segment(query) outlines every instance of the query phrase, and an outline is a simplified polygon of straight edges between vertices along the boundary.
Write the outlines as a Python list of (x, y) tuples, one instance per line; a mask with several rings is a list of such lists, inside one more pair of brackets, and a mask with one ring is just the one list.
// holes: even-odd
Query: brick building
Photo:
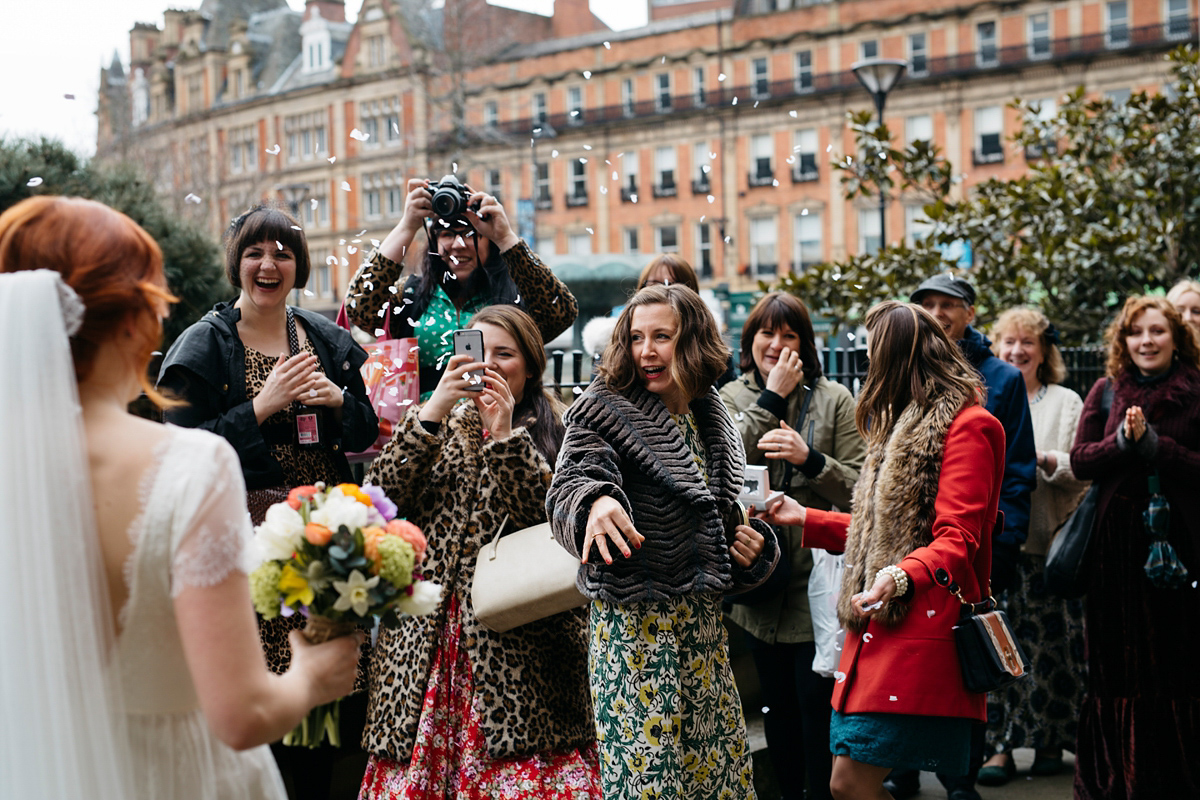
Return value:
[[(314, 268), (305, 305), (332, 309), (372, 237), (380, 240), (402, 213), (405, 180), (449, 173), (500, 197), (520, 230), (545, 255), (682, 252), (709, 283), (748, 288), (757, 279), (879, 246), (878, 206), (845, 202), (829, 160), (853, 148), (845, 112), (873, 107), (849, 68), (855, 61), (876, 56), (909, 60), (909, 72), (889, 97), (885, 120), (899, 140), (932, 139), (963, 175), (958, 192), (992, 176), (1016, 177), (1028, 163), (1007, 139), (1020, 124), (1011, 99), (1041, 100), (1044, 110), (1076, 85), (1119, 101), (1135, 90), (1169, 91), (1165, 51), (1196, 36), (1197, 0), (920, 0), (694, 0), (649, 0), (649, 25), (609, 32), (581, 0), (557, 0), (555, 16), (544, 17), (487, 5), (483, 0), (447, 0), (439, 9), (422, 0), (364, 0), (352, 25), (340, 0), (310, 0), (302, 14), (280, 0), (205, 0), (198, 11), (166, 10), (162, 26), (138, 24), (131, 30), (131, 63), (102, 70), (98, 157), (137, 160), (149, 168), (184, 214), (197, 216), (215, 232), (258, 196), (277, 196), (297, 207), (309, 238)], [(887, 238), (922, 236), (919, 200), (896, 196), (887, 209)]]

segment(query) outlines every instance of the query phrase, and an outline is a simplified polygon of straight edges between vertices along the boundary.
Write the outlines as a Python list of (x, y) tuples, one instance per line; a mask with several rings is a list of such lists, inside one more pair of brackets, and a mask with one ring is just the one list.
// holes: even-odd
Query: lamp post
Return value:
[[(899, 82), (909, 65), (908, 60), (900, 59), (869, 58), (851, 64), (851, 69), (860, 83), (872, 96), (878, 115), (880, 125), (884, 125), (884, 110), (888, 95)], [(879, 194), (880, 250), (886, 245), (886, 208), (887, 198), (881, 184)]]

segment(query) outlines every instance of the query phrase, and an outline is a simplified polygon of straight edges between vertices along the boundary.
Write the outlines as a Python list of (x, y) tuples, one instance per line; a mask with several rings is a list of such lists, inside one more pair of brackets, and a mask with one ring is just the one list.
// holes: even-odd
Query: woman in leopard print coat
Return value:
[[(499, 634), (484, 627), (473, 615), (470, 593), (477, 553), (508, 517), (507, 531), (545, 522), (544, 502), (562, 432), (557, 401), (540, 386), (546, 358), (534, 320), (516, 307), (499, 305), (484, 309), (472, 318), (472, 327), (484, 331), (485, 365), (454, 355), (428, 402), (409, 411), (369, 471), (368, 481), (383, 487), (403, 515), (421, 527), (430, 542), (423, 565), (428, 577), (446, 587), (438, 614), (404, 619), (400, 628), (382, 630), (370, 661), (368, 719), (363, 745), (371, 754), (360, 797), (369, 798), (599, 798), (598, 767), (587, 677), (587, 642), (583, 610), (570, 611)], [(480, 392), (469, 371), (484, 367), (484, 384)]]

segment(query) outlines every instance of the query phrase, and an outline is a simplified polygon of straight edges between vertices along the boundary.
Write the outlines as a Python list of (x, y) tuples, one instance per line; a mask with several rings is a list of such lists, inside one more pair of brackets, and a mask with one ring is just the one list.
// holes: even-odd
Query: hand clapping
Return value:
[(1140, 406), (1131, 406), (1125, 411), (1124, 432), (1126, 438), (1133, 442), (1137, 442), (1144, 435), (1147, 425), (1143, 410)]

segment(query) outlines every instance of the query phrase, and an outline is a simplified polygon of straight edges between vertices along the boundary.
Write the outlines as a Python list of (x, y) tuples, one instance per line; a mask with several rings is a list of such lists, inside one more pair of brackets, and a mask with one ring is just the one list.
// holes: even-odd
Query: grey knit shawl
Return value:
[(735, 565), (728, 551), (737, 515), (736, 499), (742, 486), (745, 462), (741, 438), (714, 389), (689, 404), (706, 450), (706, 484), (678, 428), (659, 397), (638, 384), (624, 393), (613, 392), (598, 378), (565, 415), (566, 432), (546, 504), (554, 535), (567, 550), (580, 557), (587, 519), (594, 501), (605, 494), (619, 500), (646, 542), (627, 559), (616, 553), (613, 565), (606, 565), (595, 552), (581, 569), (576, 583), (586, 596), (616, 603), (663, 599), (690, 593), (743, 591), (766, 579), (778, 558), (778, 546), (768, 526), (759, 522), (755, 527), (768, 539), (762, 555), (748, 570)]

